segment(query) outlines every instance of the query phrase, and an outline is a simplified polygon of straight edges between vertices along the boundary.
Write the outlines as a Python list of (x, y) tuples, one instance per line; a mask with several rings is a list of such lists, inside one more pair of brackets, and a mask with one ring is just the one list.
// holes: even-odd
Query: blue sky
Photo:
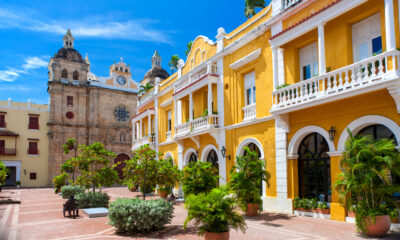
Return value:
[(136, 81), (140, 81), (145, 73), (151, 66), (151, 56), (157, 48), (163, 60), (162, 65), (169, 73), (168, 62), (171, 56), (176, 54), (185, 59), (186, 44), (199, 35), (205, 35), (214, 41), (219, 27), (224, 27), (226, 32), (230, 32), (246, 20), (244, 13), (244, 0), (205, 0), (201, 1), (169, 0), (140, 1), (136, 0), (115, 1), (85, 0), (57, 0), (47, 1), (24, 0), (20, 1), (2, 1), (0, 11), (0, 100), (11, 98), (15, 101), (25, 101), (30, 100), (37, 103), (47, 103), (49, 98), (47, 92), (47, 66), (50, 59), (62, 46), (62, 37), (69, 27), (75, 38), (74, 47), (84, 56), (87, 52), (91, 63), (91, 71), (98, 76), (109, 76), (109, 66), (122, 57), (133, 68), (133, 77)]

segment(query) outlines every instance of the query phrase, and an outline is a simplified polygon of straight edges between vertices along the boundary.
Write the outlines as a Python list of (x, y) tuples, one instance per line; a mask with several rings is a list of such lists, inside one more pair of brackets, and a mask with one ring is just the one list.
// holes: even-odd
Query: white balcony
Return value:
[(155, 93), (155, 91), (153, 87), (149, 92), (145, 93), (144, 95), (139, 98), (138, 103), (139, 101), (139, 106), (140, 106), (146, 103), (151, 99), (154, 97)]
[(218, 127), (218, 115), (210, 115), (202, 117), (193, 120), (189, 122), (182, 124), (179, 125), (175, 127), (175, 133), (174, 138), (180, 138), (189, 137), (201, 134), (207, 133), (207, 131)]
[(217, 66), (215, 65), (210, 64), (202, 66), (201, 65), (184, 76), (179, 79), (175, 84), (174, 88), (174, 92), (176, 93), (184, 89), (201, 80), (206, 78), (208, 76), (214, 77), (218, 77), (217, 72)]
[(155, 135), (148, 135), (139, 139), (133, 140), (132, 145), (132, 151), (133, 151), (139, 148), (139, 147), (144, 145), (147, 144), (152, 148), (154, 149), (155, 148), (156, 138), (155, 140)]
[(243, 123), (245, 121), (249, 121), (255, 119), (256, 117), (256, 104), (254, 103), (255, 104), (248, 105), (242, 108), (244, 117), (243, 119)]
[(167, 131), (169, 132), (166, 132), (166, 141), (171, 141), (172, 140), (171, 135), (171, 131)]
[(303, 1), (301, 0), (283, 0), (283, 8), (284, 10), (298, 3), (299, 2)]
[(277, 90), (272, 93), (273, 97), (273, 104), (270, 112), (274, 114), (279, 114), (317, 105), (361, 94), (368, 92), (386, 88), (395, 80), (399, 79), (400, 59), (400, 51), (392, 50), (336, 70), (312, 78), (281, 89)]

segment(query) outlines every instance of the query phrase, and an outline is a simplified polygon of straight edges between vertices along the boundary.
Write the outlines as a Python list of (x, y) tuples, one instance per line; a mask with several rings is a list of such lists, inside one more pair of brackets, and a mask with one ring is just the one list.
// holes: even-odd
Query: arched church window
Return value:
[(79, 80), (79, 73), (76, 71), (74, 71), (73, 76), (73, 80)]
[(61, 74), (61, 78), (66, 78), (64, 79), (68, 78), (68, 73), (66, 69), (63, 69)]

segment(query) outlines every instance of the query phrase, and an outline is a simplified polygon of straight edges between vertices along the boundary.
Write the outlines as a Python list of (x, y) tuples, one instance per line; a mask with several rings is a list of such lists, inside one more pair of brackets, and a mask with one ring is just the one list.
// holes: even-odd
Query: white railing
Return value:
[(156, 142), (155, 135), (147, 135), (147, 136), (134, 140), (133, 139), (132, 145), (132, 149), (136, 149), (143, 145), (148, 144), (149, 144), (150, 147)]
[(144, 95), (140, 97), (138, 101), (139, 101), (139, 106), (142, 105), (153, 97), (155, 93), (154, 88), (152, 89)]
[(216, 75), (217, 73), (217, 66), (212, 64), (208, 64), (203, 67), (189, 73), (182, 77), (178, 80), (177, 81), (174, 87), (174, 92), (177, 92), (188, 86), (193, 83), (201, 79), (205, 76), (209, 74), (213, 74)]
[(344, 94), (359, 89), (379, 84), (384, 81), (393, 79), (399, 75), (400, 63), (400, 51), (392, 50), (353, 64), (312, 78), (272, 92), (273, 100), (272, 112), (286, 108), (297, 106), (302, 104), (332, 96)]
[(301, 1), (302, 0), (283, 0), (283, 10), (284, 10), (292, 6)]
[(244, 117), (243, 116), (243, 121), (248, 121), (256, 118), (256, 104), (254, 103), (255, 104), (248, 105), (242, 108)]
[(208, 116), (200, 117), (189, 122), (179, 125), (175, 127), (175, 136), (173, 137), (181, 137), (186, 135), (193, 134), (218, 126), (218, 115), (210, 115)]
[(171, 140), (171, 131), (167, 131), (169, 132), (166, 132), (166, 140), (169, 141)]

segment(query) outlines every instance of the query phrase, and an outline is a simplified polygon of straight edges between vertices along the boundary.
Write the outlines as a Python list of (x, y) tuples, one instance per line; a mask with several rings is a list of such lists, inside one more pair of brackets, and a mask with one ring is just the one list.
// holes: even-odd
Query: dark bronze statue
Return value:
[[(73, 194), (63, 205), (63, 213), (64, 217), (66, 216), (66, 212), (68, 212), (68, 217), (74, 217), (73, 218), (75, 219), (78, 215), (79, 217), (79, 210), (77, 201), (75, 200)], [(72, 216), (71, 216), (71, 212), (72, 212)]]

